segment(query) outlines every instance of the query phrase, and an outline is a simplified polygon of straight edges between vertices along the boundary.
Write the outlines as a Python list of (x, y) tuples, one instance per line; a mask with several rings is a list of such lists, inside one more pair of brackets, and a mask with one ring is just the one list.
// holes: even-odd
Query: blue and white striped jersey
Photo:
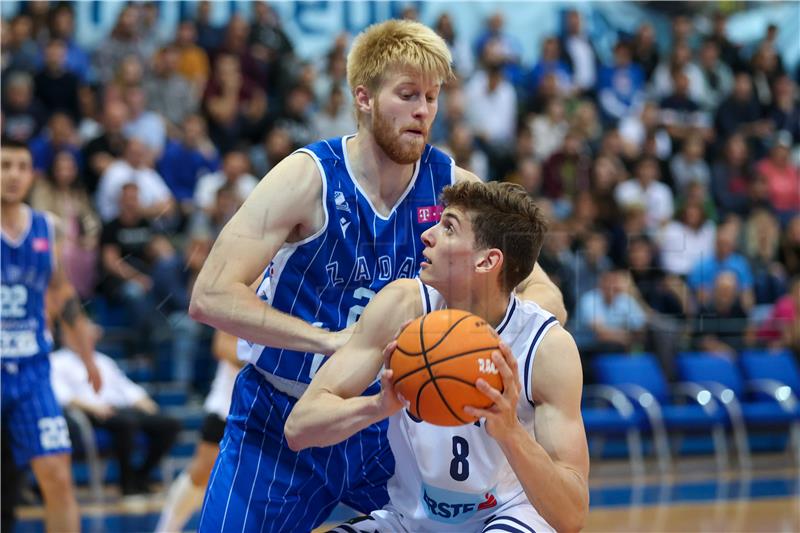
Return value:
[(0, 310), (0, 328), (1, 332), (0, 355), (5, 363), (37, 356), (46, 359), (52, 345), (52, 340), (45, 318), (45, 298), (54, 266), (54, 236), (52, 222), (44, 213), (26, 207), (29, 223), (28, 230), (15, 241), (3, 234), (0, 261), (2, 265), (0, 284), (2, 306)]
[[(424, 247), (419, 236), (437, 222), (440, 215), (439, 196), (444, 187), (453, 183), (455, 166), (451, 157), (430, 146), (426, 147), (406, 190), (386, 218), (377, 212), (357, 182), (350, 168), (346, 145), (347, 137), (319, 141), (300, 150), (315, 159), (323, 179), (324, 227), (303, 241), (284, 245), (270, 264), (257, 291), (260, 297), (275, 308), (331, 331), (343, 329), (356, 321), (372, 297), (389, 282), (399, 278), (412, 278), (417, 274)], [(324, 360), (322, 355), (261, 346), (239, 341), (239, 357), (256, 365), (260, 370), (295, 382), (308, 383)]]

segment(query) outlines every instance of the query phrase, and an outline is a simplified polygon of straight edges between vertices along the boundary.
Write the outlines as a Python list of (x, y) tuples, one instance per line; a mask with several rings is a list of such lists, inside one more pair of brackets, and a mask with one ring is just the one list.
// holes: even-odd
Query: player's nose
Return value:
[(428, 247), (433, 247), (434, 244), (433, 239), (433, 231), (434, 227), (428, 229), (422, 233), (421, 238), (424, 245)]

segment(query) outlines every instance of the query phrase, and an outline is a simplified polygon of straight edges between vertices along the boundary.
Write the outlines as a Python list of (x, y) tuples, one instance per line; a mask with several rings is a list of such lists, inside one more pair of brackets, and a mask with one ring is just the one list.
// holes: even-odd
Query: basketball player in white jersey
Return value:
[[(318, 373), (290, 415), (284, 430), (290, 447), (296, 450), (338, 443), (367, 426), (390, 416), (389, 440), (398, 467), (388, 484), (390, 504), (368, 516), (350, 522), (335, 531), (409, 531), (510, 532), (575, 531), (582, 528), (588, 509), (588, 451), (580, 410), (582, 379), (580, 360), (574, 341), (553, 316), (533, 302), (519, 300), (511, 291), (532, 267), (541, 246), (546, 226), (537, 208), (521, 187), (509, 184), (458, 183), (443, 192), (444, 211), (440, 223), (423, 233), (424, 259), (418, 280), (396, 280), (375, 296), (365, 310), (351, 338)], [(490, 409), (465, 408), (465, 414), (480, 418), (477, 423), (458, 427), (438, 427), (410, 417), (391, 385), (391, 370), (383, 370), (380, 394), (361, 397), (397, 344), (393, 339), (403, 324), (430, 311), (446, 307), (464, 309), (494, 325), (503, 343), (491, 356), (505, 386), (502, 394), (480, 378), (475, 386), (495, 403)]]

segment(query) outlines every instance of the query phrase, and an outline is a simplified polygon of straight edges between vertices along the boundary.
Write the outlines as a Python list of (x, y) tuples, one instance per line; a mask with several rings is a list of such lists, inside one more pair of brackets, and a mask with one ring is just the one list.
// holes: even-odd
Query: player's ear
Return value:
[(359, 112), (368, 113), (372, 113), (372, 102), (373, 94), (365, 85), (359, 85), (355, 88), (354, 95), (355, 102)]
[(499, 269), (503, 266), (504, 259), (502, 251), (496, 248), (491, 248), (481, 251), (476, 266), (476, 271), (484, 273), (495, 271), (499, 272)]

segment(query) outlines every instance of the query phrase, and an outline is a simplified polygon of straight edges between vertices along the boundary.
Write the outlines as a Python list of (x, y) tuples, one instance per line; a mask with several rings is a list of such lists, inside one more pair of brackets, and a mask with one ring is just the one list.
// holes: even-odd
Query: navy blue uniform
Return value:
[(52, 346), (52, 340), (45, 320), (45, 298), (54, 266), (54, 244), (52, 223), (44, 214), (27, 208), (30, 224), (28, 229), (16, 242), (3, 234), (0, 258), (2, 265), (0, 327), (2, 333), (0, 347), (0, 359), (2, 363), (2, 422), (9, 430), (14, 458), (17, 465), (24, 465), (34, 457), (70, 451), (70, 442), (66, 424), (50, 384), (50, 368), (48, 356)]
[[(298, 454), (289, 449), (282, 431), (292, 407), (325, 359), (322, 355), (261, 346), (239, 341), (239, 357), (251, 363), (238, 375), (221, 449), (209, 483), (200, 522), (200, 531), (308, 531), (321, 524), (340, 500), (363, 513), (378, 509), (388, 502), (386, 483), (394, 471), (394, 461), (386, 437), (387, 422), (376, 424), (333, 447), (308, 449)], [(333, 332), (354, 324), (372, 297), (394, 279), (415, 277), (422, 258), (421, 234), (437, 222), (441, 211), (439, 196), (444, 187), (453, 183), (455, 166), (450, 157), (427, 145), (407, 188), (387, 217), (377, 213), (349, 170), (345, 137), (315, 143), (300, 150), (315, 159), (323, 178), (324, 228), (301, 242), (285, 244), (271, 262), (258, 289), (258, 295), (275, 308)], [(379, 391), (377, 381), (365, 394)]]

